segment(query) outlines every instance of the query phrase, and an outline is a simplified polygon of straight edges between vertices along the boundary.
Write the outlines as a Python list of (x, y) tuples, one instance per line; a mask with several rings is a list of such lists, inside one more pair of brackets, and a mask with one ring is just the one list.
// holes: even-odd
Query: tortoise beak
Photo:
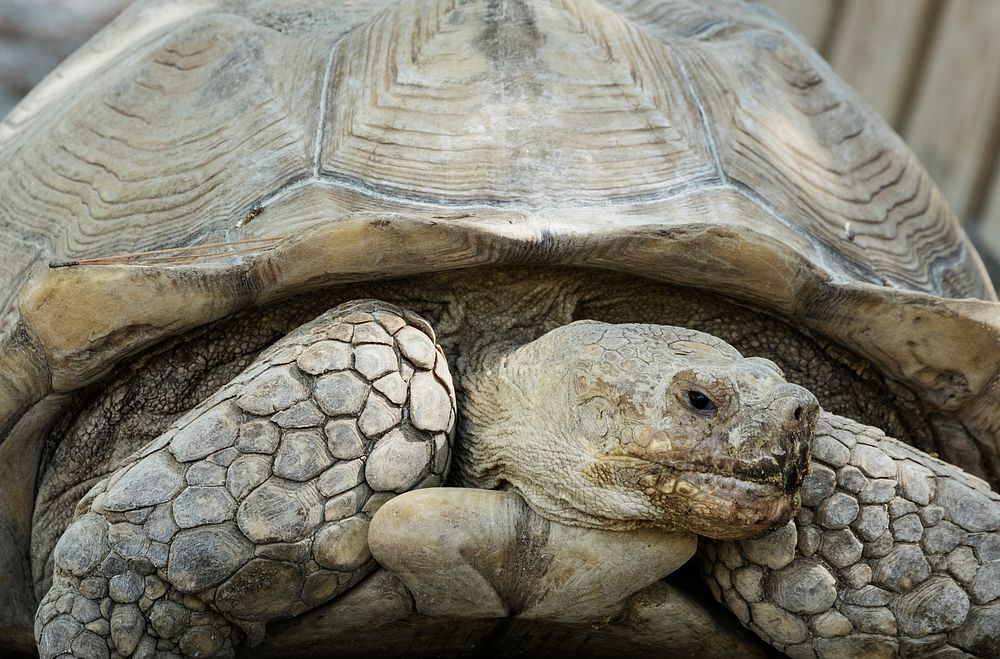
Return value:
[(782, 387), (782, 391), (778, 401), (779, 418), (783, 420), (785, 429), (779, 442), (786, 453), (786, 459), (783, 471), (785, 491), (791, 494), (799, 489), (809, 468), (811, 444), (820, 410), (819, 403), (812, 393), (801, 387), (789, 384)]

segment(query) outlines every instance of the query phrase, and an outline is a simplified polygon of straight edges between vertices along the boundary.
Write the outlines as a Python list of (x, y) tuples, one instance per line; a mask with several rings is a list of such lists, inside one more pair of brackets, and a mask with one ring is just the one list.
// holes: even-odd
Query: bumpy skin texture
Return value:
[(1000, 497), (983, 482), (858, 422), (823, 413), (814, 439), (812, 468), (803, 485), (802, 509), (795, 520), (765, 537), (737, 543), (705, 544), (702, 554), (705, 577), (716, 598), (732, 610), (745, 625), (791, 657), (830, 659), (842, 657), (1000, 657)]
[(463, 437), (456, 456), (461, 479), (466, 485), (490, 488), (506, 483), (514, 487), (540, 514), (565, 524), (615, 530), (642, 528), (680, 529), (715, 538), (745, 538), (787, 521), (798, 507), (798, 490), (808, 462), (808, 445), (818, 411), (816, 399), (803, 388), (786, 382), (775, 364), (760, 358), (746, 359), (724, 341), (697, 331), (657, 325), (617, 325), (582, 320), (557, 329), (509, 353), (486, 357), (482, 368), (467, 374), (464, 382)]
[[(290, 334), (85, 496), (72, 523), (55, 548), (53, 584), (36, 615), (36, 639), (43, 659), (67, 652), (87, 654), (106, 643), (119, 654), (145, 656), (156, 650), (202, 656), (229, 655), (246, 634), (251, 643), (262, 638), (267, 621), (296, 615), (343, 592), (375, 567), (368, 544), (369, 517), (396, 493), (439, 484), (448, 467), (449, 434), (455, 424), (455, 397), (444, 357), (423, 320), (382, 302), (344, 304)], [(466, 389), (469, 418), (483, 420), (482, 407), (490, 408), (490, 425), (478, 424), (468, 436), (469, 455), (482, 462), (489, 452), (501, 452), (479, 466), (515, 486), (538, 513), (577, 526), (626, 531), (644, 527), (701, 531), (717, 537), (744, 537), (786, 520), (794, 512), (818, 405), (806, 389), (785, 383), (776, 366), (763, 359), (744, 359), (731, 346), (711, 336), (680, 328), (577, 322), (514, 350), (484, 351), (477, 381), (503, 383), (496, 390)], [(705, 398), (704, 410), (690, 400), (693, 391)], [(687, 559), (689, 550), (679, 548), (676, 565)]]
[[(108, 647), (122, 654), (228, 655), (245, 639), (258, 640), (267, 621), (293, 616), (336, 596), (376, 567), (368, 548), (368, 519), (397, 492), (439, 483), (447, 464), (447, 434), (455, 419), (451, 381), (430, 329), (419, 318), (384, 303), (353, 303), (328, 313), (266, 350), (247, 370), (180, 421), (87, 495), (56, 550), (54, 585), (38, 610), (36, 635), (44, 658), (66, 652), (101, 657)], [(771, 361), (744, 357), (722, 340), (694, 330), (648, 325), (612, 325), (589, 321), (568, 324), (521, 346), (508, 346), (492, 337), (462, 355), (464, 432), (458, 462), (461, 481), (477, 486), (511, 485), (545, 518), (577, 527), (566, 556), (592, 544), (585, 534), (650, 527), (686, 529), (717, 537), (746, 537), (793, 514), (817, 407), (808, 391), (786, 383)], [(852, 421), (821, 413), (813, 473), (803, 481), (803, 512), (770, 537), (707, 548), (707, 579), (724, 602), (755, 632), (793, 657), (863, 652), (910, 655), (937, 644), (985, 654), (995, 653), (998, 501), (967, 475)], [(488, 526), (500, 518), (495, 537), (523, 538), (487, 504), (455, 509)], [(433, 594), (441, 594), (458, 559), (430, 564)], [(367, 430), (360, 457), (347, 450), (342, 425)], [(377, 410), (350, 394), (354, 377), (365, 381), (367, 400), (392, 403)], [(414, 509), (428, 521), (415, 526), (416, 537), (449, 523)], [(500, 574), (525, 568), (514, 550), (497, 564)], [(693, 405), (687, 392), (698, 390), (714, 403), (711, 415)], [(441, 489), (426, 491), (433, 501), (462, 504)], [(483, 611), (464, 605), (447, 609), (457, 618)], [(657, 540), (681, 558), (684, 542)], [(530, 596), (523, 584), (505, 596), (513, 601)], [(479, 555), (474, 537), (457, 558)], [(399, 572), (417, 567), (403, 551)], [(398, 359), (385, 374), (385, 347)], [(481, 536), (487, 553), (496, 547)]]
[(440, 484), (447, 469), (455, 417), (455, 397), (445, 360), (427, 323), (386, 303), (360, 302), (340, 306), (295, 331), (266, 351), (244, 372), (189, 413), (84, 496), (77, 509), (78, 516), (56, 545), (53, 584), (36, 613), (36, 640), (43, 659), (67, 653), (82, 657), (107, 656), (108, 647), (123, 656), (151, 656), (156, 651), (194, 656), (226, 656), (245, 634), (253, 642), (262, 636), (267, 621), (301, 613), (349, 588), (376, 566), (367, 545), (368, 522), (380, 505), (400, 492)]

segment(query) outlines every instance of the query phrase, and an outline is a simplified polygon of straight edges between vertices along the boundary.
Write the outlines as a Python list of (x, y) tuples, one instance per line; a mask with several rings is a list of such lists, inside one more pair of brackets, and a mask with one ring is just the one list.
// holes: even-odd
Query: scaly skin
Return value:
[[(550, 563), (611, 585), (614, 599), (636, 592), (686, 559), (693, 546), (678, 529), (717, 538), (745, 538), (781, 524), (774, 536), (705, 549), (709, 583), (752, 630), (793, 656), (830, 656), (838, 651), (904, 652), (934, 642), (989, 653), (996, 606), (992, 606), (1000, 511), (995, 498), (954, 467), (940, 465), (860, 424), (823, 414), (816, 460), (840, 468), (841, 488), (865, 503), (854, 524), (867, 546), (844, 530), (852, 496), (831, 492), (830, 470), (818, 463), (805, 483), (797, 556), (794, 514), (819, 406), (808, 391), (787, 382), (769, 360), (741, 357), (731, 345), (701, 332), (658, 325), (615, 325), (586, 321), (566, 325), (518, 348), (486, 340), (468, 355), (462, 372), (464, 435), (457, 463), (461, 483), (476, 486), (508, 485), (552, 526), (538, 536)], [(381, 520), (382, 555), (392, 554), (393, 568), (408, 578), (418, 606), (460, 617), (502, 611), (516, 615), (589, 619), (602, 603), (567, 609), (589, 586), (574, 577), (563, 593), (545, 570), (512, 583), (483, 581), (480, 607), (434, 597), (461, 566), (467, 574), (521, 574), (518, 517), (515, 494), (470, 498), (464, 490), (437, 489), (392, 510), (399, 520), (424, 518), (404, 532), (378, 509), (400, 492), (442, 482), (455, 410), (447, 367), (428, 326), (412, 315), (382, 302), (345, 304), (292, 333), (90, 492), (55, 550), (55, 579), (36, 616), (36, 636), (43, 659), (66, 653), (99, 657), (107, 647), (122, 655), (229, 656), (244, 639), (259, 641), (269, 621), (299, 614), (344, 592), (376, 567), (367, 542), (369, 519)], [(647, 554), (652, 574), (633, 565), (594, 571), (579, 551), (613, 543), (622, 530), (621, 555)], [(421, 500), (451, 511), (447, 518), (485, 530), (452, 542), (446, 521), (435, 524)], [(434, 547), (429, 563), (392, 550), (400, 537), (415, 547)], [(910, 505), (890, 502), (889, 471), (898, 474)], [(914, 521), (946, 531), (914, 545)], [(900, 517), (892, 532), (877, 533), (881, 509)], [(643, 577), (624, 589), (610, 575), (621, 569)], [(357, 442), (336, 430), (341, 426), (362, 429)], [(487, 556), (490, 571), (462, 561)], [(868, 576), (858, 556), (878, 558)], [(862, 583), (867, 579), (892, 586), (899, 594)], [(945, 572), (960, 578), (970, 600)], [(492, 555), (498, 538), (508, 549)]]
[(35, 636), (42, 659), (69, 653), (79, 657), (106, 656), (108, 647), (123, 656), (231, 656), (244, 635), (258, 641), (268, 621), (299, 614), (351, 587), (375, 567), (367, 542), (368, 524), (379, 506), (399, 492), (440, 484), (447, 467), (455, 417), (453, 392), (447, 366), (428, 325), (414, 315), (382, 302), (344, 303), (298, 329), (261, 354), (253, 364), (93, 488), (78, 505), (77, 516), (56, 545), (53, 584), (37, 610)]
[(795, 520), (763, 538), (736, 543), (705, 543), (702, 553), (704, 574), (716, 598), (732, 610), (745, 625), (791, 657), (920, 657), (1000, 656), (1000, 497), (980, 480), (883, 434), (880, 430), (824, 412), (820, 417), (813, 446), (813, 465), (803, 484), (802, 509)]
[[(463, 374), (463, 438), (455, 455), (460, 481), (467, 486), (491, 488), (507, 483), (523, 495), (535, 511), (552, 520), (571, 525), (622, 531), (640, 528), (683, 530), (714, 538), (739, 538), (754, 535), (787, 521), (798, 507), (798, 489), (807, 464), (808, 445), (819, 407), (813, 395), (801, 387), (787, 383), (774, 363), (759, 358), (745, 359), (724, 341), (694, 330), (656, 325), (618, 325), (578, 320), (509, 353), (498, 351), (481, 356), (479, 367)], [(698, 395), (708, 408), (698, 410), (689, 397)]]

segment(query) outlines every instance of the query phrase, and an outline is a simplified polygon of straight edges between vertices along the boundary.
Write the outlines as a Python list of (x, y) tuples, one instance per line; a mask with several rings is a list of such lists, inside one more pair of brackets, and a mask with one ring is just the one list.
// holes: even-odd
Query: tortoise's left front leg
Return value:
[(811, 472), (803, 483), (802, 509), (796, 519), (760, 539), (730, 543), (705, 543), (703, 554), (706, 577), (715, 597), (726, 604), (744, 624), (790, 656), (815, 658), (916, 656), (953, 657), (965, 656), (1000, 657), (1000, 497), (984, 482), (861, 423), (824, 413), (817, 426)]
[(685, 563), (695, 552), (697, 541), (693, 533), (640, 530), (626, 533), (566, 526), (539, 516), (514, 492), (455, 488), (431, 488), (406, 492), (383, 505), (373, 519), (369, 531), (369, 544), (375, 558), (404, 582), (414, 598), (417, 613), (462, 618), (494, 618), (515, 617), (574, 623), (594, 622), (622, 611), (623, 602), (631, 595), (657, 581)]

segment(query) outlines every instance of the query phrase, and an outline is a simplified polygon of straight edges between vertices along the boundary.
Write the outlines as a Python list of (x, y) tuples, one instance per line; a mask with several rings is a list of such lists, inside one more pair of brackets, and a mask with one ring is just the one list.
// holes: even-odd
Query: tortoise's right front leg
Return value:
[(813, 463), (802, 489), (802, 510), (794, 521), (759, 539), (730, 543), (704, 543), (706, 578), (716, 598), (726, 604), (746, 626), (790, 656), (826, 659), (854, 656), (877, 657), (1000, 657), (1000, 497), (984, 482), (885, 435), (875, 428), (825, 413), (820, 418), (813, 444)]
[(262, 353), (248, 369), (173, 425), (83, 497), (74, 520), (55, 546), (53, 584), (36, 613), (35, 635), (41, 659), (72, 655), (84, 659), (106, 659), (113, 656), (229, 656), (244, 637), (258, 641), (268, 621), (301, 613), (347, 590), (376, 566), (367, 541), (370, 518), (382, 504), (404, 490), (441, 484), (448, 465), (451, 433), (455, 419), (455, 400), (446, 362), (427, 323), (412, 314), (378, 301), (343, 304), (302, 326)]

